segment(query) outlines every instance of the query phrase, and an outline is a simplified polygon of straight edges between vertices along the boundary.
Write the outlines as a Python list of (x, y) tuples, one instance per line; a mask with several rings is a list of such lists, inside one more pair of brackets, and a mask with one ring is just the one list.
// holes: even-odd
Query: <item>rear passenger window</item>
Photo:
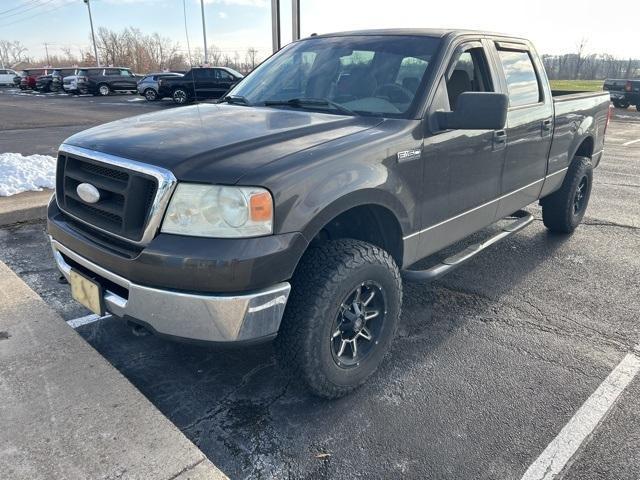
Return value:
[(507, 82), (510, 106), (514, 107), (539, 103), (542, 99), (538, 79), (529, 53), (525, 51), (497, 50), (501, 61)]
[(105, 75), (108, 76), (116, 76), (120, 75), (120, 71), (117, 69), (105, 69)]

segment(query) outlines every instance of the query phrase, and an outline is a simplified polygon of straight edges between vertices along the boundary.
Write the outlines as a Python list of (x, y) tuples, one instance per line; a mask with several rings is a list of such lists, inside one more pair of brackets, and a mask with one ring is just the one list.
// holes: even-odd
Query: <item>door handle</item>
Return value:
[(550, 131), (552, 126), (552, 120), (550, 119), (546, 119), (542, 121), (542, 131)]
[(506, 145), (507, 135), (505, 130), (496, 130), (498, 131), (494, 131), (493, 138), (493, 146), (494, 150), (499, 150), (504, 149)]

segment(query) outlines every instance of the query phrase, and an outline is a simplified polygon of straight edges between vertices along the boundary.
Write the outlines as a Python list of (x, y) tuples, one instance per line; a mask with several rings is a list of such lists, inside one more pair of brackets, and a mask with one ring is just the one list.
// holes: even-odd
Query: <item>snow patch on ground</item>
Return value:
[(56, 159), (54, 157), (46, 155), (32, 155), (24, 156), (18, 153), (0, 153), (0, 196), (9, 196), (26, 191), (40, 191), (44, 188), (54, 189), (55, 185)]

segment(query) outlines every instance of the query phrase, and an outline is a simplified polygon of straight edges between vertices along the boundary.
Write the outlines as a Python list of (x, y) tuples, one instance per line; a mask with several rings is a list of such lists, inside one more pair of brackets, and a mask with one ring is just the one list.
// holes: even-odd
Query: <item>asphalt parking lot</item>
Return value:
[[(428, 286), (406, 284), (401, 326), (390, 355), (372, 380), (354, 394), (336, 401), (325, 401), (312, 397), (276, 366), (270, 345), (239, 350), (222, 350), (172, 343), (150, 336), (136, 337), (124, 323), (112, 317), (76, 328), (78, 333), (125, 376), (231, 478), (351, 479), (355, 478), (520, 479), (610, 375), (640, 342), (640, 142), (640, 112), (618, 110), (608, 132), (606, 153), (595, 175), (591, 201), (584, 223), (571, 237), (549, 234), (541, 223), (538, 207), (531, 207), (538, 220), (525, 230), (496, 245), (450, 275)], [(66, 136), (91, 125), (172, 106), (167, 102), (147, 104), (128, 94), (109, 98), (17, 95), (7, 91), (0, 93), (1, 127), (0, 151), (51, 154)], [(640, 376), (634, 378), (562, 472), (564, 479), (640, 479)], [(0, 258), (68, 321), (89, 313), (72, 301), (67, 286), (59, 284), (41, 221), (0, 229)]]

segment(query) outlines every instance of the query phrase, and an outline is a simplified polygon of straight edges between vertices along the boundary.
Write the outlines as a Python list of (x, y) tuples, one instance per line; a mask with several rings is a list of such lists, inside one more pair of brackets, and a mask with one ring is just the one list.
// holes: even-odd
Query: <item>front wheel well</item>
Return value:
[(312, 240), (312, 244), (320, 244), (326, 241), (348, 238), (364, 241), (382, 248), (390, 254), (398, 265), (402, 265), (403, 249), (402, 229), (394, 213), (385, 207), (378, 205), (362, 205), (350, 209), (340, 214), (327, 223)]

